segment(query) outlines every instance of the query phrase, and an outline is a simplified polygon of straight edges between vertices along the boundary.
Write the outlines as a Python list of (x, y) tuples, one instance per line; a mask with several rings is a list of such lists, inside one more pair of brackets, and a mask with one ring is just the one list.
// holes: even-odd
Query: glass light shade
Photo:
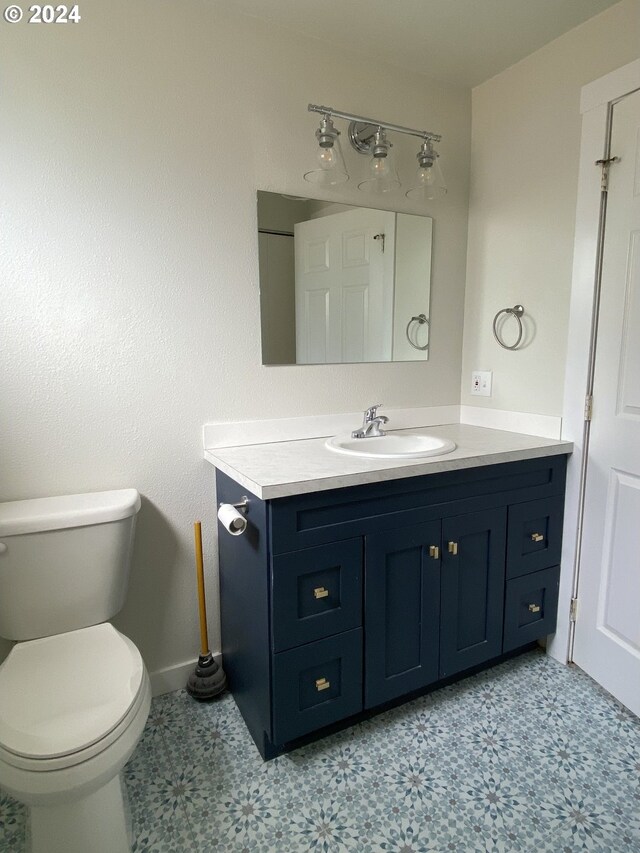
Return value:
[(406, 192), (406, 196), (411, 199), (418, 200), (432, 200), (440, 198), (447, 194), (447, 190), (438, 161), (436, 158), (431, 166), (424, 166), (420, 165), (417, 170), (415, 182), (411, 188)]
[(306, 181), (324, 186), (334, 186), (348, 181), (349, 177), (342, 153), (339, 139), (336, 137), (331, 147), (318, 146), (316, 150), (316, 168), (305, 173), (303, 177)]
[(366, 192), (377, 193), (385, 193), (393, 190), (400, 186), (400, 182), (391, 154), (389, 153), (383, 157), (372, 156), (369, 165), (370, 177), (358, 184), (358, 189)]

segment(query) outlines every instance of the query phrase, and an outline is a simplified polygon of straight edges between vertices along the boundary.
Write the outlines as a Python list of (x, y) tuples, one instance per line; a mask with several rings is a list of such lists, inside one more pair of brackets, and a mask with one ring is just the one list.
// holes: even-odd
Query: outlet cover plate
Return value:
[(482, 371), (476, 370), (472, 372), (472, 379), (471, 394), (473, 395), (491, 397), (492, 381), (492, 371)]

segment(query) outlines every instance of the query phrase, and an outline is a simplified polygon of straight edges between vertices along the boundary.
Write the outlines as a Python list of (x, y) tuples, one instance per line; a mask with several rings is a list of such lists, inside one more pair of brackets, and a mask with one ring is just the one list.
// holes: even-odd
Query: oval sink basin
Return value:
[(450, 440), (427, 435), (413, 434), (398, 434), (388, 433), (385, 435), (355, 439), (350, 436), (335, 436), (328, 439), (325, 443), (326, 447), (335, 452), (349, 455), (375, 459), (404, 459), (428, 457), (449, 453), (456, 448), (456, 444)]

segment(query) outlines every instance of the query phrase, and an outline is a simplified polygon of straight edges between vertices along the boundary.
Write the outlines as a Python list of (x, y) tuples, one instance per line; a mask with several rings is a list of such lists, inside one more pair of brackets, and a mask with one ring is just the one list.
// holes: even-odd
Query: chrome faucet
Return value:
[(364, 438), (369, 437), (384, 436), (385, 432), (381, 429), (381, 425), (387, 423), (388, 419), (386, 416), (377, 414), (377, 409), (383, 404), (379, 403), (371, 406), (364, 413), (363, 424), (361, 428), (353, 431), (351, 434), (353, 438)]

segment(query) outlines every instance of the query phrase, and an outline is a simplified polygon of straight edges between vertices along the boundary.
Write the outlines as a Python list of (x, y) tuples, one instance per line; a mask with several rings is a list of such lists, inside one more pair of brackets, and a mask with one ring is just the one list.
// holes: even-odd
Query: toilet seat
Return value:
[(0, 668), (0, 759), (11, 765), (32, 770), (51, 770), (80, 763), (104, 750), (125, 731), (144, 698), (145, 669), (140, 653), (133, 643), (107, 622), (63, 634), (16, 644)]

